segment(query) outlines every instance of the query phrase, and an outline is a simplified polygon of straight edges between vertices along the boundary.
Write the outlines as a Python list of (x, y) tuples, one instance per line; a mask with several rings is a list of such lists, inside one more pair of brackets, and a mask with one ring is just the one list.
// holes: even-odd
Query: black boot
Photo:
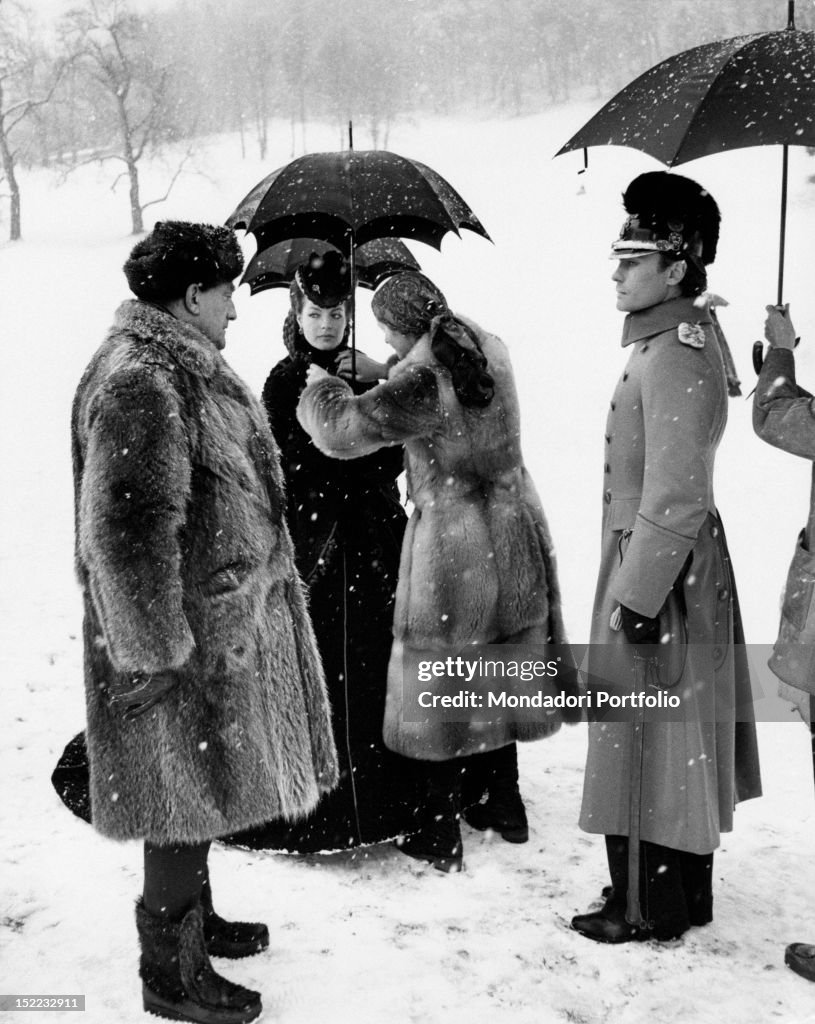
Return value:
[(248, 1024), (260, 1015), (262, 1007), (259, 993), (246, 989), (218, 975), (211, 966), (204, 942), (202, 909), (198, 904), (178, 922), (148, 913), (140, 899), (136, 907), (136, 917), (141, 949), (140, 967), (144, 1009), (148, 1012), (174, 1020), (197, 1022), (201, 1024)]
[(472, 827), (481, 831), (491, 829), (501, 834), (504, 840), (514, 843), (524, 843), (528, 841), (529, 831), (524, 803), (520, 795), (516, 743), (511, 744), (480, 756), (486, 767), (485, 776), (488, 795), (485, 802), (474, 805), (464, 811), (464, 819)]
[(463, 850), (460, 826), (461, 784), (461, 766), (456, 759), (445, 762), (426, 762), (427, 795), (426, 803), (421, 813), (422, 826), (419, 832), (396, 840), (397, 849), (409, 856), (430, 863), (438, 870), (449, 873), (463, 870)]
[(207, 953), (212, 956), (236, 959), (256, 954), (269, 947), (269, 932), (267, 926), (262, 923), (229, 922), (223, 919), (214, 911), (209, 876), (207, 872), (201, 891), (201, 904), (203, 915), (203, 929)]

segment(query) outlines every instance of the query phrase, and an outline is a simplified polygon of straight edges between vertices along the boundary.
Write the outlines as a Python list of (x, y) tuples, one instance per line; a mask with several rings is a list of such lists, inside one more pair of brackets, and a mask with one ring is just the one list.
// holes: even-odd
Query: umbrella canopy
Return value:
[(776, 32), (741, 36), (695, 47), (659, 63), (623, 89), (562, 147), (558, 154), (597, 145), (620, 145), (639, 149), (670, 166), (733, 149), (759, 145), (784, 144), (815, 146), (815, 33), (790, 29)]
[(788, 145), (815, 146), (815, 33), (794, 28), (794, 0), (788, 0), (788, 26), (782, 31), (741, 36), (692, 48), (655, 65), (616, 95), (555, 154), (597, 145), (621, 145), (636, 148), (671, 166), (724, 151), (751, 146), (777, 144), (783, 145), (778, 290), (778, 303), (782, 304), (787, 182)]
[(489, 239), (486, 230), (464, 200), (442, 176), (419, 162), (388, 151), (347, 151), (305, 155), (272, 172), (247, 195), (227, 221), (232, 228), (244, 228), (256, 236), (261, 249), (288, 239), (302, 237), (323, 240), (348, 253), (351, 237), (355, 247), (380, 237), (406, 237), (439, 247), (446, 232), (467, 229)]
[[(252, 296), (269, 288), (288, 287), (298, 267), (307, 261), (312, 253), (323, 255), (330, 250), (337, 251), (336, 247), (327, 242), (311, 238), (295, 238), (277, 244), (258, 252), (250, 261), (241, 279), (241, 284), (248, 283)], [(355, 256), (356, 284), (372, 289), (384, 278), (397, 272), (409, 270), (420, 270), (420, 265), (404, 243), (395, 238), (375, 239), (356, 248)]]

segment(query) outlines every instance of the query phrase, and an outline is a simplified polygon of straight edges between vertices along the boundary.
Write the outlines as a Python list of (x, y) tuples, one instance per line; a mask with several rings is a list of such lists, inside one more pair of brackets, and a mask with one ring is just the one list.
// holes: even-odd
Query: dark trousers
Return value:
[[(668, 939), (682, 934), (690, 927), (709, 923), (713, 916), (712, 876), (713, 854), (698, 855), (643, 841), (640, 845), (640, 899), (642, 915), (657, 938)], [(606, 847), (613, 892), (612, 900), (619, 906), (625, 908), (628, 886), (628, 838), (624, 836), (606, 836)]]
[(160, 846), (145, 840), (144, 847), (144, 907), (153, 915), (179, 921), (200, 901), (203, 887), (208, 885), (208, 870), (207, 863), (210, 841), (189, 845)]

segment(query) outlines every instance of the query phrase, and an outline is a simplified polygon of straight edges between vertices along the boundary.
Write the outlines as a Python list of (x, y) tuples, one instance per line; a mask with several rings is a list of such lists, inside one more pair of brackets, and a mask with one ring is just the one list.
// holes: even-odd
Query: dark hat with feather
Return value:
[(313, 251), (308, 260), (297, 269), (295, 276), (296, 283), (306, 298), (321, 308), (334, 308), (350, 298), (352, 291), (351, 273), (350, 266), (339, 251), (330, 250), (321, 255)]
[(613, 243), (610, 259), (634, 259), (659, 251), (669, 259), (687, 259), (701, 270), (714, 261), (719, 237), (720, 213), (714, 198), (692, 179), (662, 171), (642, 173), (630, 183), (623, 196), (623, 203), (628, 216), (622, 227), (619, 238)]

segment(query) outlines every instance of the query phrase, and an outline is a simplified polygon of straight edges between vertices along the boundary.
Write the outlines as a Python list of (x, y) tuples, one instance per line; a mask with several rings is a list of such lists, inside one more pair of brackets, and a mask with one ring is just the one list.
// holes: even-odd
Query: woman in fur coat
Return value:
[(242, 257), (233, 232), (223, 228), (166, 221), (136, 245), (123, 269), (137, 300), (123, 303), (108, 335), (81, 378), (73, 406), (72, 431), (76, 521), (76, 566), (85, 601), (84, 635), (87, 724), (93, 826), (107, 837), (144, 840), (145, 882), (137, 913), (145, 1009), (177, 1019), (227, 1023), (252, 1020), (262, 1011), (258, 994), (224, 980), (211, 969), (208, 954), (237, 957), (260, 951), (269, 943), (266, 925), (227, 923), (214, 912), (206, 864), (211, 839), (280, 816), (293, 819), (307, 813), (336, 781), (336, 761), (323, 676), (285, 521), (283, 485), (276, 446), (260, 406), (222, 357), (226, 327), (235, 316), (232, 279), (241, 271)]
[[(340, 784), (305, 818), (296, 822), (280, 819), (232, 838), (240, 845), (308, 852), (338, 849), (385, 840), (415, 829), (416, 781), (410, 762), (389, 751), (381, 741), (394, 600), (401, 547), (406, 521), (395, 480), (404, 471), (402, 446), (384, 449), (349, 463), (331, 459), (316, 449), (294, 415), (309, 366), (317, 365), (336, 375), (349, 376), (348, 317), (351, 284), (349, 266), (337, 252), (303, 264), (290, 285), (291, 307), (282, 331), (289, 354), (271, 370), (263, 390), (263, 404), (280, 451), (287, 492), (287, 521), (294, 541), (297, 566), (309, 590), (309, 609), (325, 673), (340, 768)], [(367, 392), (388, 369), (358, 351), (356, 358), (356, 379), (349, 385), (355, 394)]]
[(296, 415), (319, 449), (337, 459), (355, 459), (394, 445), (405, 444), (408, 491), (414, 507), (402, 548), (384, 726), (385, 743), (392, 749), (424, 764), (429, 792), (421, 833), (404, 841), (403, 850), (444, 870), (460, 870), (463, 859), (458, 819), (461, 806), (461, 774), (469, 767), (492, 777), (487, 804), (474, 809), (476, 827), (493, 827), (522, 842), (527, 824), (517, 785), (516, 738), (532, 739), (555, 731), (556, 716), (521, 725), (507, 717), (487, 723), (465, 713), (457, 722), (438, 715), (416, 715), (416, 707), (403, 705), (403, 676), (423, 651), (453, 652), (468, 644), (513, 643), (559, 644), (565, 641), (553, 550), (539, 499), (523, 464), (519, 443), (519, 413), (507, 350), (497, 338), (450, 312), (442, 293), (421, 273), (404, 273), (391, 278), (375, 293), (372, 310), (399, 359), (386, 382), (359, 396), (345, 383), (312, 365)]

